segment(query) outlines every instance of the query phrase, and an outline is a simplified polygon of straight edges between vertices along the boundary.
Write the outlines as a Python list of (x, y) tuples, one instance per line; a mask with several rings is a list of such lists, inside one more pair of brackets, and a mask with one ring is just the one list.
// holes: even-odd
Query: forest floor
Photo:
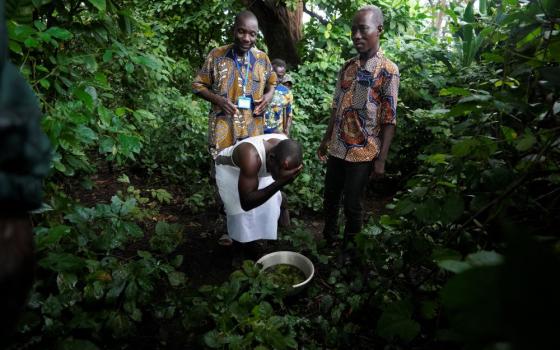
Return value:
[[(176, 254), (182, 254), (184, 258), (182, 269), (186, 276), (190, 287), (195, 289), (203, 285), (215, 285), (223, 283), (236, 268), (234, 262), (235, 246), (221, 246), (218, 241), (221, 235), (226, 233), (225, 218), (217, 206), (212, 204), (198, 212), (194, 213), (185, 205), (185, 187), (158, 182), (141, 175), (129, 175), (130, 185), (140, 190), (163, 188), (171, 194), (173, 199), (170, 204), (166, 204), (161, 207), (157, 216), (147, 221), (146, 226), (153, 225), (158, 221), (166, 221), (172, 223), (177, 223), (183, 226), (185, 241), (178, 249)], [(81, 204), (85, 206), (93, 206), (100, 203), (109, 203), (112, 197), (119, 191), (125, 191), (128, 184), (124, 184), (118, 181), (119, 172), (112, 172), (107, 169), (94, 175), (91, 179), (93, 183), (93, 190), (84, 190), (78, 183), (71, 185), (71, 193), (75, 193), (74, 198), (78, 198)], [(372, 217), (378, 217), (388, 210), (384, 207), (392, 200), (396, 187), (390, 178), (376, 183), (371, 183), (364, 198), (364, 217), (365, 221)], [(321, 213), (310, 211), (291, 212), (292, 219), (298, 220), (316, 240), (320, 240), (323, 226), (323, 218)], [(288, 242), (280, 240), (257, 245), (249, 258), (255, 259), (272, 251), (293, 249)], [(149, 237), (127, 249), (135, 251), (146, 245)], [(280, 238), (283, 232), (291, 228), (282, 228), (278, 230)]]

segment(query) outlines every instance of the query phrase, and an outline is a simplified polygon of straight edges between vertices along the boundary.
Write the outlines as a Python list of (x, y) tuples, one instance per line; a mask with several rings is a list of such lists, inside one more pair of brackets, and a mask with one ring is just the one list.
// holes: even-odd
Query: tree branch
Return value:
[(325, 19), (316, 13), (310, 10), (306, 7), (306, 3), (304, 3), (303, 6), (303, 11), (309, 15), (310, 16), (318, 20), (321, 24), (326, 25), (329, 23), (328, 20)]

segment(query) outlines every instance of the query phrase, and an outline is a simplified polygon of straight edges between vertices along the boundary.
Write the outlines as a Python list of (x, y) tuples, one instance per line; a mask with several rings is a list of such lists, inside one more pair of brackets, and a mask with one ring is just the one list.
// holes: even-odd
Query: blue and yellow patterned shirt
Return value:
[(265, 114), (265, 122), (264, 133), (287, 133), (291, 124), (292, 118), (292, 110), (293, 96), (289, 88), (279, 83), (276, 88), (273, 97)]

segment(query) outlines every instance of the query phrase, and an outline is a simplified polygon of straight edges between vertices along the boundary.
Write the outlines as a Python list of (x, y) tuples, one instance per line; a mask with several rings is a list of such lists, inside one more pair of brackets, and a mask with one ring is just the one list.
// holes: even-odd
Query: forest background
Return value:
[[(319, 217), (324, 168), (314, 154), (325, 129), (338, 69), (353, 53), (349, 29), (353, 14), (365, 1), (329, 0), (292, 1), (190, 0), (6, 0), (11, 58), (39, 96), (44, 114), (42, 125), (54, 148), (53, 169), (46, 184), (44, 206), (33, 214), (38, 266), (35, 287), (9, 349), (116, 349), (139, 348), (318, 349), (333, 348), (434, 349), (534, 349), (560, 348), (555, 322), (545, 322), (560, 311), (558, 277), (560, 243), (555, 223), (559, 217), (560, 85), (560, 3), (555, 0), (524, 1), (506, 0), (450, 1), (376, 0), (386, 16), (381, 46), (387, 56), (399, 65), (401, 76), (397, 134), (388, 161), (388, 178), (372, 186), (373, 192), (390, 195), (381, 215), (373, 215), (353, 244), (360, 257), (358, 266), (339, 266), (308, 229), (307, 220)], [(287, 190), (296, 218), (294, 228), (282, 233), (282, 241), (308, 254), (320, 269), (312, 285), (298, 298), (285, 299), (280, 289), (259, 277), (258, 268), (249, 261), (223, 281), (195, 286), (189, 273), (190, 236), (203, 232), (204, 223), (216, 210), (214, 191), (208, 179), (209, 161), (206, 145), (208, 104), (190, 93), (190, 82), (210, 49), (230, 42), (234, 14), (247, 7), (257, 14), (262, 33), (256, 46), (288, 61), (296, 85), (293, 136), (305, 146), (305, 171)]]

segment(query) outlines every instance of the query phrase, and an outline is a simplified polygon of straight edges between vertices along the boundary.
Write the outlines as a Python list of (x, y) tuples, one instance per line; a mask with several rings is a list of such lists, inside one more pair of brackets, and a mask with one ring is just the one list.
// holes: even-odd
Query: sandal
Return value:
[(230, 246), (234, 243), (233, 242), (229, 236), (226, 234), (224, 234), (219, 238), (218, 243), (219, 245), (224, 246)]

